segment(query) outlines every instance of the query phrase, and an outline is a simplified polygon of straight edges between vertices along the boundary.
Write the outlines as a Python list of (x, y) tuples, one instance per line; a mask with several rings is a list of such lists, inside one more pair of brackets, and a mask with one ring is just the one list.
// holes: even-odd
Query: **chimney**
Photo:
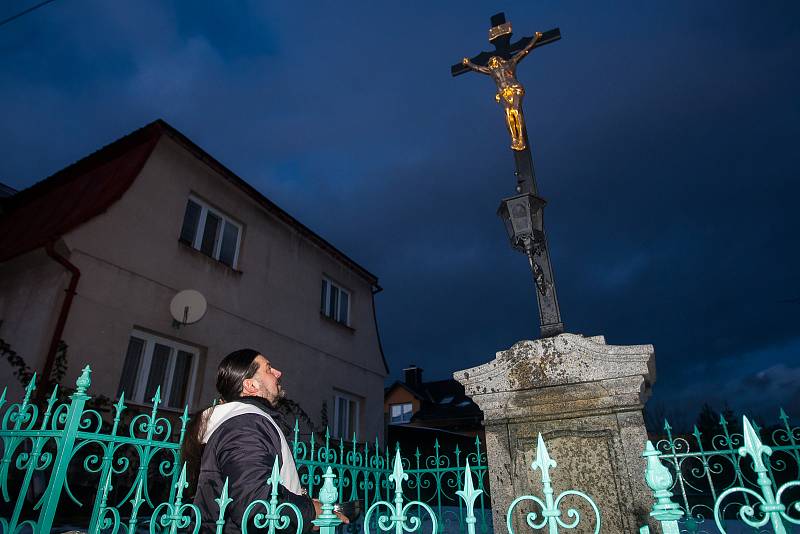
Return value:
[(414, 364), (411, 364), (408, 368), (403, 369), (404, 373), (404, 382), (408, 385), (413, 388), (419, 388), (422, 384), (422, 375), (423, 369), (418, 367)]

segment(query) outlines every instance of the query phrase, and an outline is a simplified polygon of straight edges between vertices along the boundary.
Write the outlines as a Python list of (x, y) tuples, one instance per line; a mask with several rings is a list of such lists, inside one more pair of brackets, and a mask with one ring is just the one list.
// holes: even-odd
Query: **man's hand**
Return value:
[[(314, 503), (315, 512), (317, 519), (322, 513), (322, 507), (321, 502), (317, 499), (312, 499), (313, 505)], [(334, 514), (345, 524), (349, 524), (349, 518), (348, 518), (339, 512), (334, 511)], [(318, 531), (319, 527), (315, 524), (311, 530)]]

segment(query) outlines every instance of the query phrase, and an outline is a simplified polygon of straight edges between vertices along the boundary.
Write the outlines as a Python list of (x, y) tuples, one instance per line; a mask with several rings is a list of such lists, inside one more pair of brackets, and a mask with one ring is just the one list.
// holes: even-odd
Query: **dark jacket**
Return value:
[[(215, 500), (221, 495), (226, 476), (228, 480), (228, 494), (232, 501), (226, 509), (224, 533), (240, 532), (243, 514), (249, 503), (258, 499), (269, 502), (272, 487), (266, 483), (271, 475), (276, 457), (280, 457), (280, 439), (274, 426), (264, 417), (258, 414), (241, 414), (223, 422), (211, 435), (203, 450), (194, 504), (201, 510), (202, 520), (201, 532), (214, 532), (219, 512), (219, 505)], [(279, 489), (279, 503), (290, 502), (298, 507), (302, 515), (304, 532), (309, 532), (316, 514), (312, 500), (307, 495), (295, 495), (280, 484)], [(277, 423), (282, 417), (259, 398), (246, 397), (237, 400), (257, 407), (271, 416)], [(256, 529), (252, 518), (259, 513), (266, 513), (266, 507), (257, 506), (249, 513), (248, 532), (267, 532), (267, 529)], [(291, 519), (290, 527), (280, 532), (292, 534), (297, 530), (295, 515), (291, 510), (285, 508), (281, 511)]]

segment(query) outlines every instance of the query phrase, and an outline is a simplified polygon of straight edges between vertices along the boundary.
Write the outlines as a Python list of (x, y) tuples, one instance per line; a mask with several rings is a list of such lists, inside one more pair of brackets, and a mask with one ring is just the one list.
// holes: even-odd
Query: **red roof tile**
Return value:
[(4, 205), (4, 212), (0, 220), (0, 262), (4, 261), (43, 246), (50, 240), (55, 239), (105, 211), (125, 193), (140, 172), (163, 132), (161, 124), (155, 122), (122, 138), (9, 198)]
[(3, 201), (3, 213), (0, 217), (0, 262), (42, 246), (49, 240), (60, 236), (105, 211), (125, 193), (137, 176), (162, 134), (166, 134), (258, 202), (267, 210), (362, 276), (379, 291), (377, 277), (343, 253), (326, 240), (301, 223), (166, 122), (159, 119), (104, 147), (83, 159)]

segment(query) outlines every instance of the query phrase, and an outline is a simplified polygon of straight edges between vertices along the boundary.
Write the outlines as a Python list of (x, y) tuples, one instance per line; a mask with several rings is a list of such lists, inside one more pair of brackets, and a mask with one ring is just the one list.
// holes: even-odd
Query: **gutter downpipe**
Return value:
[(374, 284), (371, 291), (373, 319), (379, 348), (386, 373), (389, 374), (390, 372), (385, 356), (383, 349), (379, 330), (377, 320), (377, 316), (375, 304), (375, 295), (383, 291), (383, 289), (380, 285)]
[(69, 313), (81, 273), (79, 269), (67, 259), (56, 252), (54, 245), (55, 240), (49, 240), (45, 246), (46, 254), (67, 269), (71, 273), (71, 277), (61, 309), (52, 337), (42, 372), (41, 388), (38, 388), (40, 396), (43, 396), (48, 388), (57, 350)]

